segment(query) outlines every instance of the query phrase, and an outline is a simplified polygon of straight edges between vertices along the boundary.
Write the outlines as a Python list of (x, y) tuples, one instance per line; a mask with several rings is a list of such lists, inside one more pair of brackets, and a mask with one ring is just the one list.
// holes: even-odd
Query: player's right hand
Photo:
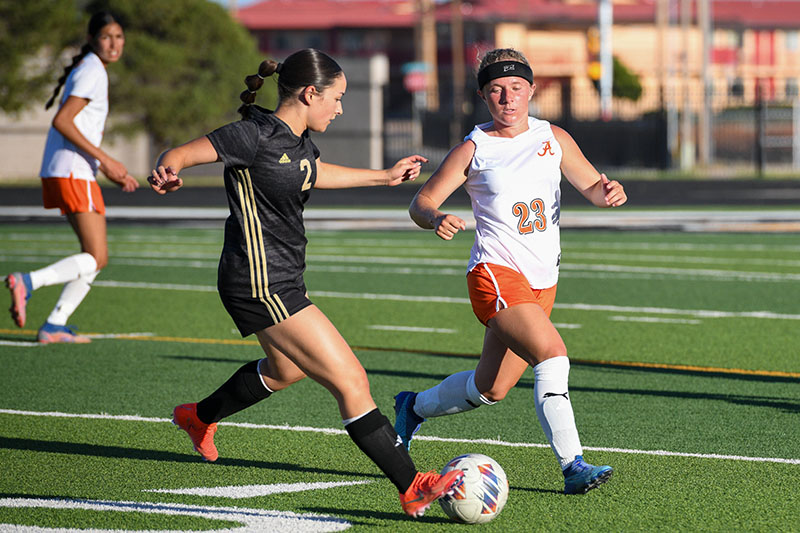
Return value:
[(172, 192), (180, 188), (183, 184), (182, 180), (173, 169), (172, 167), (166, 167), (160, 166), (155, 169), (153, 169), (150, 176), (148, 176), (147, 180), (153, 190), (159, 194), (164, 194), (168, 192)]
[(444, 240), (451, 240), (459, 230), (466, 230), (466, 224), (464, 220), (452, 214), (444, 214), (436, 219), (435, 224), (435, 234)]

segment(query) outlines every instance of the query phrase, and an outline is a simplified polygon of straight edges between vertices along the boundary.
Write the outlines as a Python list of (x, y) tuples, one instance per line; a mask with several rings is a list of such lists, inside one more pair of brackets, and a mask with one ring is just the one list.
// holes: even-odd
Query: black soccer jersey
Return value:
[(226, 219), (224, 244), (218, 271), (218, 289), (223, 293), (260, 299), (268, 297), (284, 285), (302, 285), (305, 260), (306, 240), (302, 209), (316, 180), (316, 160), (320, 153), (305, 131), (299, 138), (288, 125), (263, 108), (253, 106), (250, 118), (229, 124), (207, 135), (225, 166), (224, 179), (231, 215)]

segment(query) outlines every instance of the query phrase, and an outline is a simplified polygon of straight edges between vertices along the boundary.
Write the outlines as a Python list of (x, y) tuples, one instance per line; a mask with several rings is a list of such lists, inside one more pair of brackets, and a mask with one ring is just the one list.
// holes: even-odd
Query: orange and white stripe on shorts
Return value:
[(470, 299), (474, 313), (481, 323), (488, 326), (488, 321), (492, 318), (502, 309), (525, 303), (532, 303), (540, 306), (549, 318), (555, 299), (557, 285), (544, 289), (535, 289), (531, 288), (527, 278), (515, 270), (504, 266), (486, 263), (479, 263), (467, 275), (467, 281)]
[(101, 190), (97, 182), (93, 180), (76, 179), (71, 176), (67, 178), (56, 177), (41, 178), (43, 204), (46, 209), (60, 208), (62, 214), (93, 212), (105, 215), (105, 207)]

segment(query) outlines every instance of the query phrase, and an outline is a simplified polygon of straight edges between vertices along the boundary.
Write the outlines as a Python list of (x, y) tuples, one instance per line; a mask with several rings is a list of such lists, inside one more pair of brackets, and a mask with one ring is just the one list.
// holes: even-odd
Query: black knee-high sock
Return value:
[(359, 448), (363, 451), (396, 486), (401, 493), (405, 493), (415, 478), (417, 471), (415, 466), (407, 451), (387, 418), (376, 408), (357, 420), (345, 426), (349, 435)]
[(240, 368), (220, 387), (214, 393), (197, 403), (197, 415), (200, 420), (207, 424), (215, 423), (222, 419), (246, 408), (270, 396), (271, 392), (266, 388), (258, 371), (259, 360), (255, 360), (244, 365)]

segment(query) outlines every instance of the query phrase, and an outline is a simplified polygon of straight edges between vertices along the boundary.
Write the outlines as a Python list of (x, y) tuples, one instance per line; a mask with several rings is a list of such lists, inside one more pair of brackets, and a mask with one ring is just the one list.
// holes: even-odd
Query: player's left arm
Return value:
[(317, 158), (317, 175), (315, 188), (322, 189), (336, 189), (356, 187), (385, 185), (386, 186), (395, 186), (406, 181), (413, 181), (419, 176), (422, 164), (428, 160), (421, 155), (412, 155), (399, 160), (390, 169), (376, 170), (348, 167), (327, 163)]
[(555, 126), (551, 126), (555, 137), (562, 149), (562, 154), (561, 170), (569, 182), (588, 200), (597, 207), (616, 207), (624, 204), (627, 200), (627, 196), (622, 185), (617, 180), (608, 180), (605, 174), (600, 174), (586, 158), (572, 137), (562, 128)]
[(177, 147), (167, 150), (160, 155), (153, 170), (147, 179), (152, 189), (159, 194), (163, 194), (177, 190), (183, 185), (182, 179), (178, 175), (182, 169), (202, 164), (215, 162), (219, 160), (219, 155), (207, 136), (202, 136)]

